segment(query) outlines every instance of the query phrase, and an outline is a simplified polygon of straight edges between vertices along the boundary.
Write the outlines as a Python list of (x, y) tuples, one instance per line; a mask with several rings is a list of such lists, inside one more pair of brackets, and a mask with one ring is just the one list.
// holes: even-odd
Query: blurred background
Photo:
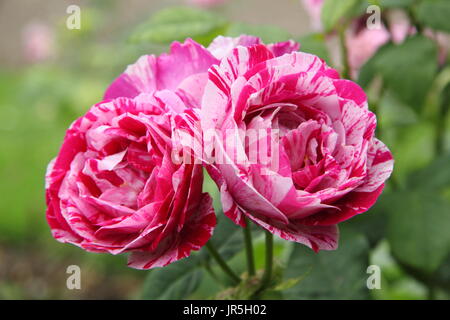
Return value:
[[(58, 243), (51, 236), (45, 217), (44, 177), (47, 164), (57, 153), (67, 128), (73, 120), (85, 113), (89, 107), (100, 100), (109, 83), (142, 54), (166, 52), (170, 40), (181, 40), (193, 33), (196, 39), (205, 45), (229, 23), (227, 34), (253, 33), (262, 36), (268, 42), (292, 38), (301, 42), (303, 50), (318, 54), (338, 69), (343, 64), (333, 48), (333, 39), (320, 33), (300, 0), (230, 0), (213, 7), (202, 8), (212, 16), (204, 16), (210, 26), (185, 30), (183, 26), (175, 36), (149, 33), (149, 19), (160, 10), (178, 5), (194, 5), (182, 0), (94, 0), (90, 1), (34, 0), (0, 0), (0, 116), (2, 122), (0, 132), (0, 299), (133, 299), (142, 297), (142, 286), (149, 272), (126, 268), (126, 257), (87, 253), (76, 247)], [(277, 257), (289, 264), (286, 274), (291, 277), (312, 266), (310, 277), (287, 293), (288, 298), (321, 298), (406, 299), (449, 298), (450, 266), (450, 206), (424, 208), (416, 217), (413, 212), (420, 203), (404, 210), (402, 216), (389, 216), (389, 209), (399, 197), (396, 187), (401, 186), (405, 197), (411, 197), (409, 178), (416, 170), (426, 170), (438, 157), (437, 152), (448, 152), (448, 113), (443, 117), (435, 117), (434, 108), (442, 99), (442, 90), (429, 94), (431, 88), (426, 89), (424, 117), (409, 101), (418, 101), (413, 79), (412, 89), (401, 87), (409, 94), (405, 100), (393, 94), (405, 79), (392, 77), (383, 83), (394, 90), (382, 90), (371, 72), (374, 67), (364, 61), (357, 66), (362, 70), (350, 70), (350, 75), (368, 90), (373, 107), (381, 116), (379, 120), (383, 139), (394, 152), (396, 163), (394, 182), (374, 209), (343, 225), (341, 251), (313, 256), (308, 250), (277, 241)], [(380, 265), (382, 272), (382, 289), (361, 292), (361, 286), (367, 277), (366, 269), (369, 264)], [(66, 267), (74, 264), (81, 267), (82, 290), (68, 290), (66, 286)], [(66, 27), (67, 7), (74, 4), (81, 8), (81, 30), (70, 30)], [(446, 73), (439, 73), (449, 65), (446, 52), (442, 61), (427, 69), (434, 79), (440, 74), (442, 87), (446, 85)], [(207, 279), (188, 297), (201, 298), (210, 286)], [(405, 60), (415, 47), (407, 41), (408, 47), (391, 59)], [(411, 68), (423, 64), (419, 58), (425, 56), (426, 61), (437, 60), (420, 46), (424, 53), (410, 64)], [(263, 262), (263, 241), (256, 240), (258, 266)], [(242, 268), (244, 258), (242, 253), (230, 258), (237, 269)], [(435, 150), (437, 121), (441, 130), (439, 150)], [(411, 218), (416, 224), (405, 229), (396, 228)], [(444, 199), (450, 199), (449, 186), (445, 181)], [(424, 171), (417, 176), (427, 179), (435, 173)], [(300, 256), (301, 263), (291, 262), (293, 255)], [(368, 47), (373, 39), (360, 46), (362, 52)], [(448, 38), (443, 38), (441, 46), (449, 45)], [(428, 251), (440, 250), (437, 257)], [(439, 211), (439, 216), (432, 216), (431, 211)], [(431, 241), (424, 245), (421, 236)], [(215, 190), (208, 182), (204, 188)], [(431, 267), (424, 261), (433, 261)], [(431, 239), (436, 233), (441, 237)]]

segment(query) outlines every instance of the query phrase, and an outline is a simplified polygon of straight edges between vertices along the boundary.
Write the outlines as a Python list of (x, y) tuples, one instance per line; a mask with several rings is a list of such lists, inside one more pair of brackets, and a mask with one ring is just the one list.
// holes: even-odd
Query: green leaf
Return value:
[(373, 2), (373, 4), (381, 6), (383, 8), (405, 8), (410, 6), (417, 2), (419, 0), (373, 0), (368, 2)]
[(376, 204), (363, 214), (358, 215), (344, 222), (345, 225), (358, 232), (365, 235), (369, 243), (371, 248), (375, 247), (381, 240), (385, 238), (386, 234), (387, 223), (388, 217), (386, 211), (386, 202), (387, 190), (385, 190), (380, 196), (377, 201)]
[(384, 239), (371, 253), (370, 264), (379, 266), (381, 270), (381, 288), (378, 290), (371, 290), (371, 295), (374, 299), (381, 300), (401, 300), (410, 299), (414, 300), (421, 299), (425, 299), (426, 296), (425, 287), (412, 278), (405, 271), (392, 256), (388, 242)]
[(417, 17), (420, 22), (425, 25), (433, 29), (442, 31), (446, 32), (450, 32), (450, 1), (446, 0), (423, 0), (419, 5), (417, 11)]
[(438, 192), (443, 188), (450, 186), (450, 155), (445, 155), (435, 160), (428, 166), (416, 172), (409, 177), (408, 182), (408, 187), (418, 189), (433, 190)]
[(259, 37), (266, 43), (271, 43), (289, 40), (292, 38), (291, 34), (285, 30), (276, 26), (266, 25), (251, 25), (243, 23), (234, 23), (230, 25), (230, 26), (226, 34), (227, 36), (236, 37), (242, 34), (252, 35)]
[(207, 46), (213, 38), (222, 33), (227, 23), (223, 18), (211, 12), (189, 7), (169, 7), (158, 12), (147, 22), (139, 26), (132, 35), (130, 41), (140, 43), (144, 42), (148, 43), (167, 44), (173, 41), (182, 41), (188, 38), (192, 38)]
[[(416, 112), (405, 103), (401, 100), (392, 92), (386, 87), (382, 96), (379, 102), (379, 106), (378, 113), (379, 119), (378, 119), (381, 124), (381, 126), (387, 130), (395, 129), (407, 127), (411, 125), (420, 124), (421, 120), (418, 116)], [(373, 100), (377, 99), (379, 96), (373, 98)]]
[(383, 55), (385, 51), (388, 51), (393, 44), (389, 43), (379, 48), (375, 55), (374, 55), (360, 68), (358, 77), (357, 81), (360, 86), (364, 88), (368, 88), (371, 83), (379, 72), (377, 64), (379, 59)]
[(202, 277), (202, 270), (199, 269), (200, 261), (196, 256), (191, 256), (171, 264), (165, 267), (152, 270), (144, 283), (142, 297), (143, 299), (158, 300), (174, 300), (187, 298), (191, 294), (198, 288)]
[(321, 15), (322, 24), (327, 32), (333, 30), (343, 19), (348, 18), (354, 16), (356, 11), (360, 8), (361, 0), (338, 0), (340, 1), (332, 0), (325, 0), (322, 8)]
[(399, 98), (416, 110), (421, 110), (426, 96), (431, 86), (437, 72), (438, 67), (436, 46), (433, 41), (422, 36), (417, 36), (408, 39), (402, 44), (398, 46), (392, 44), (388, 50), (384, 51), (377, 62), (377, 66), (381, 73), (388, 87), (399, 96)]
[(300, 51), (310, 53), (316, 55), (329, 63), (331, 63), (329, 55), (328, 50), (325, 43), (325, 35), (319, 33), (311, 34), (302, 37), (297, 41), (301, 44)]
[(399, 191), (391, 195), (390, 205), (388, 208), (389, 212), (388, 238), (391, 248), (393, 254), (398, 260), (407, 265), (421, 270), (426, 273), (431, 273), (437, 269), (448, 254), (450, 249), (450, 215), (448, 210), (450, 203), (444, 199), (437, 193), (427, 189), (415, 190), (410, 189), (407, 191)]
[(289, 289), (295, 286), (301, 282), (309, 273), (309, 271), (303, 275), (299, 276), (299, 277), (287, 279), (275, 285), (272, 290), (275, 291), (284, 291)]
[(408, 191), (398, 191), (389, 195), (389, 205), (385, 207), (389, 214), (388, 231), (388, 238), (393, 254), (400, 262), (406, 266), (405, 270), (413, 273), (415, 277), (428, 279), (441, 266), (443, 261), (450, 254), (450, 216), (448, 211), (450, 200), (445, 198), (444, 189), (450, 185), (450, 156), (446, 155), (435, 160), (426, 167), (413, 173), (409, 176), (406, 184), (408, 187)]
[(368, 297), (368, 290), (366, 286), (368, 259), (369, 246), (367, 241), (364, 236), (349, 229), (343, 228), (342, 236), (340, 240), (339, 249), (335, 251), (322, 251), (316, 254), (315, 252), (303, 245), (297, 244), (291, 254), (285, 273), (285, 279), (294, 278), (306, 273), (310, 270), (308, 276), (297, 285), (284, 293), (287, 299), (362, 299)]
[(395, 138), (389, 144), (389, 139), (385, 140), (391, 148), (395, 161), (394, 175), (402, 181), (412, 172), (422, 168), (429, 164), (433, 160), (434, 154), (434, 144), (435, 130), (432, 123), (423, 121), (416, 124), (404, 126), (395, 129)]
[(386, 85), (394, 93), (404, 102), (417, 111), (422, 109), (425, 99), (430, 89), (438, 69), (437, 50), (435, 43), (431, 40), (425, 37), (418, 35), (407, 39), (403, 44), (397, 45), (391, 43), (381, 48), (376, 55), (371, 58), (361, 70), (358, 82), (364, 87), (370, 84), (376, 74), (381, 75)]
[(450, 291), (450, 254), (449, 254), (441, 265), (440, 267), (435, 273), (432, 281), (434, 281), (435, 285), (441, 287), (445, 288)]

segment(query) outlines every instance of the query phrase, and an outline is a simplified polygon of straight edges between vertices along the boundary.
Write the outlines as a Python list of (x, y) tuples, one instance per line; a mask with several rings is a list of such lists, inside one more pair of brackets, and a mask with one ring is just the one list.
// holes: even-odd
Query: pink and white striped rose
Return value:
[[(323, 60), (313, 55), (293, 51), (277, 56), (269, 46), (261, 44), (246, 46), (236, 46), (219, 64), (211, 67), (203, 98), (200, 117), (202, 133), (213, 132), (215, 143), (206, 146), (204, 160), (212, 159), (207, 170), (220, 188), (224, 213), (237, 224), (244, 226), (246, 217), (267, 230), (285, 239), (305, 244), (315, 250), (331, 250), (337, 247), (338, 233), (337, 224), (369, 209), (376, 201), (393, 169), (393, 158), (386, 146), (374, 137), (376, 118), (368, 109), (366, 96), (360, 87), (351, 81), (340, 79), (338, 73), (326, 65)], [(264, 145), (256, 159), (249, 159), (249, 151), (254, 144)], [(268, 133), (257, 141), (249, 142), (248, 132), (255, 131)], [(278, 146), (277, 153), (270, 146), (274, 142)], [(268, 161), (262, 162), (258, 160), (262, 156)]]
[[(215, 217), (210, 196), (202, 191), (202, 169), (201, 165), (173, 164), (171, 157), (172, 143), (171, 139), (173, 110), (157, 96), (142, 94), (135, 98), (119, 98), (102, 102), (92, 107), (87, 114), (75, 121), (68, 130), (59, 154), (49, 165), (46, 177), (47, 219), (54, 237), (61, 242), (74, 244), (88, 251), (116, 254), (132, 252), (129, 258), (129, 266), (141, 269), (146, 269), (165, 265), (188, 256), (192, 250), (198, 250), (208, 241), (215, 225)], [(178, 100), (175, 94), (169, 98), (166, 92), (166, 99)]]
[[(90, 251), (117, 254), (131, 251), (129, 266), (142, 269), (163, 266), (189, 255), (192, 250), (197, 250), (207, 242), (216, 223), (210, 196), (202, 192), (202, 166), (196, 162), (181, 161), (187, 150), (179, 138), (179, 128), (188, 132), (188, 138), (196, 138), (213, 131), (214, 145), (194, 147), (194, 154), (201, 159), (220, 188), (224, 213), (238, 224), (245, 225), (245, 217), (282, 238), (303, 243), (316, 250), (337, 248), (337, 224), (367, 210), (374, 204), (392, 170), (393, 160), (389, 150), (374, 137), (376, 118), (368, 109), (366, 95), (355, 83), (339, 79), (338, 74), (317, 57), (296, 51), (299, 46), (293, 41), (264, 45), (258, 37), (242, 36), (237, 38), (218, 37), (207, 49), (191, 40), (173, 44), (169, 54), (143, 56), (116, 79), (106, 92), (104, 101), (92, 107), (87, 114), (74, 122), (68, 131), (58, 156), (49, 165), (46, 177), (47, 219), (54, 237), (60, 241), (74, 244)], [(251, 140), (250, 132), (264, 133)], [(248, 158), (256, 147), (256, 158)]]
[(54, 237), (61, 242), (74, 244), (88, 251), (116, 254), (130, 252), (129, 267), (145, 269), (166, 265), (189, 255), (191, 251), (200, 249), (209, 239), (215, 225), (215, 217), (210, 196), (202, 191), (203, 174), (201, 165), (181, 162), (176, 163), (172, 160), (174, 117), (199, 106), (207, 76), (206, 72), (211, 64), (217, 61), (206, 49), (190, 39), (183, 44), (173, 43), (170, 54), (143, 56), (114, 81), (105, 94), (106, 100), (92, 107), (85, 115), (74, 122), (67, 132), (59, 154), (49, 165), (46, 177), (47, 219)]

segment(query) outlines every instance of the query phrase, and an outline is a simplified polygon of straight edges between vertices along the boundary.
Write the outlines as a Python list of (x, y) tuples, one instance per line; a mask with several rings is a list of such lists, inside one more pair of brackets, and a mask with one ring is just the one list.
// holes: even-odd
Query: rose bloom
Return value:
[(24, 55), (27, 61), (34, 63), (42, 62), (56, 56), (55, 34), (49, 25), (41, 22), (31, 22), (24, 27), (23, 33), (23, 37)]
[(321, 12), (324, 0), (302, 0), (302, 3), (304, 8), (309, 16), (310, 20), (311, 27), (312, 27), (314, 31), (319, 31), (322, 29), (321, 16)]
[(389, 31), (392, 37), (392, 41), (396, 44), (402, 44), (409, 35), (413, 35), (416, 31), (414, 27), (409, 20), (408, 14), (402, 10), (393, 9), (387, 12), (387, 18), (389, 26)]
[[(54, 237), (62, 242), (75, 244), (88, 251), (116, 254), (130, 251), (129, 266), (144, 269), (166, 265), (189, 255), (192, 250), (197, 250), (207, 242), (215, 225), (215, 217), (210, 196), (202, 192), (202, 167), (198, 165), (174, 164), (171, 155), (171, 110), (158, 97), (148, 96), (144, 94), (133, 99), (119, 98), (102, 102), (92, 107), (86, 115), (76, 120), (68, 130), (59, 154), (49, 165), (46, 178), (47, 218)], [(179, 99), (174, 95), (173, 100)]]
[[(369, 209), (376, 201), (393, 169), (392, 155), (384, 144), (375, 138), (376, 118), (368, 109), (366, 96), (360, 87), (351, 81), (340, 79), (337, 72), (327, 66), (323, 60), (311, 54), (287, 50), (283, 55), (276, 55), (270, 47), (262, 44), (247, 46), (236, 46), (219, 64), (211, 67), (202, 103), (201, 114), (201, 127), (204, 133), (214, 132), (214, 144), (206, 144), (205, 161), (210, 160), (208, 170), (220, 189), (223, 209), (226, 215), (239, 225), (246, 226), (245, 217), (281, 238), (302, 243), (317, 251), (321, 249), (329, 250), (337, 248), (338, 231), (337, 224)], [(257, 137), (258, 141), (250, 140), (250, 132), (268, 133)], [(258, 152), (257, 157), (252, 159), (250, 153), (256, 147)]]
[(58, 241), (74, 244), (88, 251), (116, 254), (130, 251), (129, 266), (144, 269), (166, 265), (189, 255), (191, 251), (200, 249), (209, 239), (215, 225), (215, 217), (210, 196), (202, 192), (203, 173), (201, 165), (173, 161), (172, 151), (173, 145), (172, 136), (174, 117), (198, 105), (207, 77), (206, 71), (215, 59), (205, 48), (188, 39), (184, 44), (173, 43), (170, 54), (141, 57), (136, 64), (130, 66), (108, 89), (105, 95), (106, 100), (94, 106), (82, 117), (73, 123), (67, 132), (59, 154), (49, 165), (46, 177), (47, 219), (53, 235)]
[(346, 32), (345, 40), (348, 51), (348, 60), (352, 77), (357, 78), (360, 69), (378, 50), (390, 40), (391, 36), (383, 24), (379, 28), (370, 30), (366, 26), (366, 21), (367, 17), (364, 17), (354, 20), (350, 27)]
[(158, 56), (152, 55), (145, 55), (139, 58), (135, 64), (128, 66), (125, 72), (118, 77), (110, 86), (106, 91), (104, 98), (109, 99), (119, 97), (128, 97), (132, 98), (141, 93), (152, 93), (157, 91), (170, 90), (176, 93), (188, 107), (200, 107), (200, 102), (207, 79), (207, 71), (212, 64), (217, 64), (218, 60), (205, 48), (191, 39), (187, 39), (183, 44), (176, 42), (172, 43), (169, 53)]

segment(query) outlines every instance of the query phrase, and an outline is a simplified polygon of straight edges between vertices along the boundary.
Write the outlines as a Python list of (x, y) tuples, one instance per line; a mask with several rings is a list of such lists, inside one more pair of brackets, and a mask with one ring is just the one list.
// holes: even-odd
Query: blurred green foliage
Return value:
[[(73, 246), (61, 245), (52, 238), (45, 217), (45, 175), (47, 164), (58, 152), (66, 130), (70, 123), (87, 111), (89, 107), (102, 99), (103, 92), (112, 79), (122, 72), (126, 65), (135, 61), (149, 47), (137, 46), (124, 46), (125, 39), (120, 36), (112, 42), (98, 42), (100, 30), (107, 20), (102, 19), (107, 13), (94, 5), (83, 10), (81, 30), (67, 30), (63, 21), (55, 27), (58, 46), (56, 57), (52, 60), (28, 64), (20, 68), (12, 68), (0, 65), (0, 117), (4, 120), (0, 130), (0, 144), (2, 148), (0, 155), (0, 299), (91, 298), (136, 298), (144, 273), (126, 267), (126, 258), (86, 253)], [(72, 292), (65, 287), (66, 269), (69, 264), (79, 264), (83, 273), (83, 290)]]
[(187, 38), (192, 38), (201, 43), (209, 43), (218, 35), (223, 33), (227, 23), (225, 19), (220, 16), (207, 11), (200, 10), (189, 7), (170, 7), (160, 11), (155, 14), (146, 22), (140, 25), (132, 35), (130, 41), (139, 43), (144, 42), (149, 42), (162, 44), (166, 44), (176, 40), (183, 41)]

